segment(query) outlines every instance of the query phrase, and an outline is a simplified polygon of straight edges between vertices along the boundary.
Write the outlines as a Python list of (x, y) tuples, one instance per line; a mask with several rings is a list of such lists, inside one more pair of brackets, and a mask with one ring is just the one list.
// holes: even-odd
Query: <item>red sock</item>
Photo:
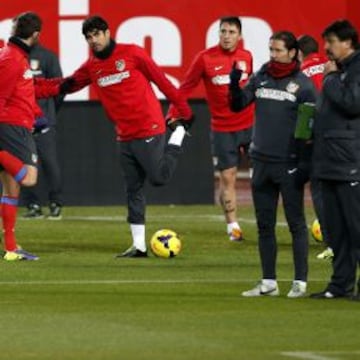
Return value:
[(17, 182), (21, 183), (27, 172), (27, 170), (25, 164), (19, 159), (5, 150), (1, 150), (0, 153), (0, 164), (2, 165), (6, 172), (7, 172), (14, 177)]
[(15, 227), (17, 211), (18, 199), (14, 197), (6, 196), (1, 197), (1, 214), (3, 225), (4, 245), (5, 251), (13, 251), (17, 249), (15, 234)]

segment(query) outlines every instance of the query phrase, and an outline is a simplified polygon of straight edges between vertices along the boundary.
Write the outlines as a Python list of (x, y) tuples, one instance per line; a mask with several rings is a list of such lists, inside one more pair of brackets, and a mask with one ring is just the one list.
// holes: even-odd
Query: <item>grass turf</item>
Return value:
[[(220, 208), (215, 206), (149, 206), (147, 233), (151, 234), (160, 228), (172, 228), (180, 234), (184, 248), (178, 258), (170, 259), (113, 259), (116, 254), (131, 244), (125, 209), (121, 207), (65, 208), (63, 221), (32, 220), (19, 220), (17, 234), (22, 247), (40, 256), (39, 262), (1, 262), (0, 331), (1, 359), (204, 359), (322, 359), (359, 359), (360, 346), (356, 335), (359, 327), (360, 304), (344, 300), (287, 299), (286, 294), (290, 287), (293, 274), (290, 237), (287, 227), (283, 225), (283, 215), (279, 212), (278, 241), (278, 275), (281, 293), (280, 298), (242, 298), (239, 293), (253, 286), (260, 276), (256, 237), (256, 228), (251, 206), (240, 210), (246, 240), (242, 243), (231, 243), (226, 237)], [(330, 263), (315, 259), (315, 254), (322, 249), (310, 239), (310, 261), (309, 292), (323, 289), (330, 274)], [(312, 221), (313, 215), (308, 209), (308, 220)]]

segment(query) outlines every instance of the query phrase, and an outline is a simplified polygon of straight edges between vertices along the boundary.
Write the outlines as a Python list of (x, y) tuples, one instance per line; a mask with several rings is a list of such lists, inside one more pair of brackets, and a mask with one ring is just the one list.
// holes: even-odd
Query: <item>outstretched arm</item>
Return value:
[(165, 95), (174, 105), (178, 112), (180, 117), (187, 120), (192, 118), (192, 112), (188, 104), (184, 95), (168, 80), (163, 72), (155, 63), (146, 52), (146, 51), (138, 47), (138, 52), (137, 56), (138, 66), (140, 70), (148, 80), (156, 84), (158, 87)]

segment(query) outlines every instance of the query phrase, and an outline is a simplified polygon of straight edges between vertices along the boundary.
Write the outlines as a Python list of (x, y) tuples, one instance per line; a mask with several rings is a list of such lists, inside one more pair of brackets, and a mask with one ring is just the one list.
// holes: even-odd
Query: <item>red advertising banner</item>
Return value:
[[(240, 16), (243, 24), (244, 47), (252, 51), (255, 61), (255, 69), (268, 59), (268, 39), (272, 32), (278, 30), (291, 30), (297, 35), (307, 33), (321, 40), (321, 32), (331, 22), (339, 18), (346, 18), (350, 9), (354, 23), (360, 23), (354, 14), (359, 0), (340, 1), (336, 0), (279, 0), (271, 3), (267, 0), (229, 0), (225, 3), (211, 0), (198, 0), (194, 1), (180, 0), (175, 1), (161, 0), (143, 0), (139, 1), (127, 0), (31, 0), (26, 2), (19, 0), (6, 1), (0, 0), (1, 11), (0, 18), (0, 41), (4, 42), (8, 38), (11, 25), (11, 19), (20, 12), (31, 10), (37, 12), (44, 19), (44, 27), (41, 36), (42, 43), (58, 53), (65, 75), (69, 74), (85, 60), (89, 53), (88, 47), (81, 33), (81, 23), (89, 15), (98, 14), (104, 17), (109, 23), (112, 35), (117, 42), (136, 43), (146, 48), (154, 59), (175, 83), (179, 82), (196, 53), (203, 49), (216, 44), (218, 39), (218, 19), (222, 16), (231, 15)], [(89, 99), (95, 97), (87, 89), (75, 95), (71, 95), (73, 99)], [(201, 98), (203, 93), (201, 88), (192, 95)]]

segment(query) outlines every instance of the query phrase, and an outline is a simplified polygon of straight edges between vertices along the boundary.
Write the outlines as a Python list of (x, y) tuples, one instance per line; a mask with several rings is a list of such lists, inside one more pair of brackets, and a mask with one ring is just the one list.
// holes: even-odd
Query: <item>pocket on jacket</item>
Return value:
[(330, 130), (325, 133), (323, 137), (324, 139), (324, 153), (330, 160), (338, 162), (354, 163), (358, 160), (359, 156), (358, 157), (357, 142), (358, 142), (357, 137), (358, 136), (356, 132), (352, 130)]

